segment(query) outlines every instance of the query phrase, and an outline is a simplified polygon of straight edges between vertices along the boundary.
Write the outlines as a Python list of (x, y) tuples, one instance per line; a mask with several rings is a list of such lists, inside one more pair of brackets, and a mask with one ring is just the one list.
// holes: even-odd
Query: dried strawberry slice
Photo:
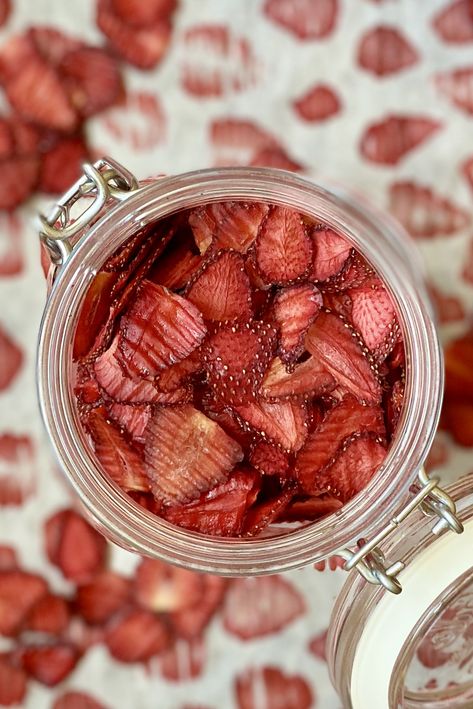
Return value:
[(200, 349), (197, 349), (185, 359), (161, 371), (159, 375), (153, 382), (159, 390), (163, 392), (174, 392), (182, 387), (187, 385), (188, 381), (192, 376), (197, 374), (202, 368), (202, 354)]
[(136, 570), (133, 588), (133, 595), (137, 603), (146, 609), (155, 612), (167, 612), (180, 610), (193, 605), (201, 600), (203, 593), (203, 577), (194, 572), (169, 565), (154, 559), (142, 559)]
[(195, 305), (206, 319), (222, 322), (250, 319), (251, 315), (251, 292), (249, 279), (245, 271), (245, 263), (241, 255), (233, 251), (218, 251), (215, 256), (206, 263), (185, 292), (187, 299)]
[(0, 653), (0, 706), (24, 706), (23, 701), (25, 699), (27, 690), (27, 676), (21, 667), (18, 667), (13, 654), (5, 653)]
[(253, 399), (259, 387), (276, 346), (277, 333), (273, 327), (260, 322), (238, 324), (220, 328), (207, 342), (204, 349), (203, 362), (208, 374), (208, 381), (216, 396), (228, 403), (243, 403)]
[(130, 581), (123, 577), (111, 571), (104, 571), (96, 575), (90, 582), (78, 586), (74, 604), (76, 609), (87, 623), (94, 625), (101, 625), (108, 622), (130, 599)]
[(343, 506), (340, 500), (329, 495), (325, 496), (309, 497), (305, 499), (294, 499), (285, 509), (281, 518), (283, 521), (313, 521), (339, 510)]
[[(203, 638), (196, 638), (189, 641), (181, 639), (175, 640), (171, 648), (161, 655), (159, 659), (159, 668), (162, 676), (167, 680), (173, 682), (187, 682), (200, 676), (203, 671), (206, 658), (206, 646)], [(199, 709), (196, 705), (191, 706), (187, 705), (187, 709)], [(186, 709), (186, 707), (180, 706), (180, 709)]]
[(113, 402), (106, 405), (107, 411), (110, 417), (119, 428), (127, 433), (133, 442), (140, 444), (144, 443), (144, 434), (152, 413), (151, 405), (132, 405)]
[(473, 402), (469, 402), (455, 401), (451, 402), (447, 400), (444, 404), (442, 411), (442, 421), (443, 425), (450, 433), (457, 444), (461, 446), (468, 447), (473, 446)]
[(26, 200), (33, 192), (37, 186), (40, 162), (36, 156), (26, 155), (24, 156), (18, 155), (0, 161), (0, 210), (12, 210), (16, 208)]
[(234, 202), (217, 202), (193, 209), (189, 216), (189, 223), (193, 231), (195, 240), (201, 254), (205, 254), (211, 246), (215, 249), (230, 248), (242, 253), (246, 253), (255, 240), (262, 221), (268, 210), (268, 206), (259, 202), (252, 203)]
[(157, 498), (167, 504), (187, 503), (226, 479), (230, 471), (244, 457), (240, 446), (226, 434), (220, 426), (190, 405), (185, 405), (156, 411), (149, 424), (146, 436), (145, 453), (146, 470), (152, 490)]
[(366, 487), (383, 462), (386, 456), (386, 450), (382, 444), (376, 440), (369, 434), (364, 434), (360, 436), (354, 436), (348, 439), (332, 465), (327, 468), (318, 475), (315, 484), (316, 491), (329, 492), (337, 496), (344, 503)]
[(323, 421), (308, 437), (304, 446), (300, 451), (296, 459), (295, 468), (297, 478), (303, 489), (310, 495), (322, 491), (318, 483), (318, 477), (322, 469), (331, 464), (346, 439), (356, 433), (371, 432), (377, 436), (384, 436), (383, 412), (379, 406), (364, 406), (358, 403), (355, 398), (348, 396), (327, 413)]
[(311, 356), (291, 370), (287, 370), (280, 358), (275, 358), (269, 368), (261, 385), (260, 392), (263, 397), (272, 400), (282, 400), (300, 396), (307, 397), (316, 395), (320, 396), (330, 392), (336, 387), (336, 381), (317, 358)]
[(290, 401), (272, 403), (261, 400), (242, 405), (236, 406), (235, 410), (242, 420), (243, 425), (248, 427), (263, 437), (281, 446), (285, 451), (297, 451), (302, 447), (308, 432), (307, 426), (308, 414), (307, 409), (303, 403)]
[(191, 606), (171, 613), (170, 618), (175, 630), (179, 636), (189, 639), (200, 637), (203, 631), (219, 607), (223, 599), (225, 591), (227, 587), (227, 581), (221, 577), (206, 574), (201, 576), (203, 583), (203, 593), (201, 598)]
[(385, 405), (385, 409), (386, 421), (388, 433), (392, 436), (397, 428), (402, 410), (404, 401), (405, 386), (403, 380), (398, 380), (394, 383), (389, 395), (389, 397)]
[(245, 518), (243, 531), (246, 536), (254, 536), (260, 533), (276, 520), (284, 511), (290, 502), (294, 494), (294, 489), (291, 487), (287, 487), (280, 493), (272, 498), (254, 506), (248, 510)]
[(165, 19), (174, 12), (177, 6), (177, 0), (149, 0), (145, 3), (140, 0), (112, 0), (112, 6), (115, 13), (126, 23), (132, 26), (141, 27), (146, 27), (161, 19)]
[(72, 691), (67, 691), (57, 698), (51, 708), (52, 709), (107, 709), (104, 705), (95, 700), (91, 695), (84, 692)]
[(90, 350), (97, 336), (101, 326), (108, 316), (112, 301), (112, 293), (117, 280), (117, 274), (110, 272), (106, 272), (100, 271), (94, 278), (87, 291), (81, 310), (74, 338), (73, 355), (74, 359), (78, 359), (84, 357)]
[[(79, 135), (71, 137), (55, 136), (54, 140), (48, 141), (48, 145), (41, 149), (41, 167), (39, 181), (39, 190), (54, 194), (62, 194), (82, 175), (82, 164), (89, 160), (89, 151), (83, 136)], [(103, 279), (103, 274), (97, 274), (100, 275)]]
[(185, 358), (199, 346), (207, 332), (201, 315), (195, 306), (171, 291), (145, 279), (137, 290), (136, 298), (126, 314), (122, 317), (119, 335), (119, 345), (120, 359), (131, 374), (150, 377), (156, 375), (161, 370)]
[(359, 332), (368, 348), (381, 360), (387, 356), (396, 342), (399, 330), (394, 304), (390, 296), (378, 278), (374, 278), (359, 288), (349, 290), (352, 303), (351, 319), (354, 327)]
[(29, 613), (24, 626), (29, 630), (45, 633), (52, 635), (60, 635), (65, 631), (69, 623), (70, 617), (70, 612), (68, 604), (64, 598), (48, 593), (41, 598), (34, 606)]
[(328, 228), (322, 228), (316, 227), (311, 234), (314, 251), (313, 263), (311, 277), (317, 281), (325, 281), (339, 273), (345, 264), (352, 251), (352, 246), (347, 239), (332, 229)]
[(165, 650), (170, 645), (170, 638), (168, 629), (163, 621), (154, 613), (140, 609), (131, 609), (114, 620), (106, 635), (105, 641), (110, 653), (116, 660), (126, 663), (143, 662)]
[(335, 314), (340, 315), (347, 320), (351, 320), (352, 302), (349, 293), (345, 291), (339, 291), (325, 290), (323, 293), (323, 306)]
[(293, 362), (303, 353), (304, 349), (303, 341), (306, 333), (319, 311), (322, 304), (322, 295), (316, 287), (310, 284), (306, 284), (280, 290), (274, 298), (272, 311), (275, 322), (279, 329), (280, 335), (279, 353), (283, 362)]
[(82, 118), (87, 118), (114, 104), (122, 91), (122, 82), (118, 66), (114, 59), (103, 49), (96, 47), (81, 47), (68, 53), (57, 68), (64, 78), (71, 104)]
[(15, 569), (0, 571), (0, 634), (9, 636), (15, 635), (20, 629), (27, 616), (36, 603), (47, 594), (47, 585), (44, 579), (39, 576)]
[(328, 292), (343, 293), (352, 288), (358, 288), (365, 284), (374, 274), (373, 270), (360, 254), (353, 251), (346, 261), (340, 272), (330, 278), (322, 284), (319, 285), (325, 295)]
[(341, 387), (357, 396), (360, 400), (370, 404), (379, 402), (381, 398), (381, 388), (375, 372), (375, 368), (370, 363), (365, 353), (363, 343), (356, 339), (356, 334), (350, 326), (339, 316), (324, 311), (320, 313), (313, 325), (309, 329), (305, 341), (306, 346), (309, 352), (320, 361)]
[(127, 491), (131, 490), (148, 492), (150, 488), (144, 469), (143, 461), (136, 451), (130, 446), (114, 425), (106, 421), (99, 413), (91, 412), (87, 418), (86, 425), (92, 438), (95, 454), (106, 473), (123, 489)]
[(261, 473), (267, 475), (275, 475), (285, 477), (289, 469), (290, 463), (288, 454), (280, 447), (266, 440), (260, 440), (253, 445), (249, 456), (249, 461), (252, 466)]
[(306, 231), (299, 213), (284, 207), (272, 207), (263, 222), (257, 236), (255, 248), (256, 263), (261, 274), (266, 282), (283, 284), (292, 282), (303, 276), (308, 272), (312, 259), (312, 242)]
[(72, 645), (60, 642), (51, 645), (33, 646), (27, 647), (22, 651), (21, 658), (23, 668), (27, 673), (37, 681), (49, 687), (56, 686), (72, 672), (80, 658), (78, 650)]
[(156, 283), (172, 290), (178, 290), (184, 287), (199, 269), (202, 263), (202, 257), (197, 253), (191, 228), (186, 221), (177, 231), (169, 246), (160, 257), (155, 266), (150, 274), (149, 279)]
[(473, 369), (470, 364), (473, 360), (473, 329), (448, 344), (445, 350), (446, 386), (446, 395), (449, 400), (471, 400), (473, 397)]

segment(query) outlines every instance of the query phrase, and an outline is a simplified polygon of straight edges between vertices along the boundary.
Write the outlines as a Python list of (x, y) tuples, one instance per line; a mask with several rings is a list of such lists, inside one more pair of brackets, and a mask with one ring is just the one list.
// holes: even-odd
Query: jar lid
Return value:
[(401, 540), (394, 541), (385, 551), (386, 556), (405, 559), (409, 563), (401, 574), (403, 592), (397, 597), (380, 588), (375, 588), (362, 578), (354, 575), (345, 583), (332, 615), (327, 646), (330, 669), (334, 683), (344, 701), (344, 706), (354, 709), (385, 709), (406, 708), (441, 709), (445, 707), (473, 707), (473, 475), (469, 475), (447, 490), (456, 503), (459, 516), (464, 525), (464, 533), (458, 536), (446, 534), (437, 540), (431, 533), (431, 521), (420, 515), (410, 522)]

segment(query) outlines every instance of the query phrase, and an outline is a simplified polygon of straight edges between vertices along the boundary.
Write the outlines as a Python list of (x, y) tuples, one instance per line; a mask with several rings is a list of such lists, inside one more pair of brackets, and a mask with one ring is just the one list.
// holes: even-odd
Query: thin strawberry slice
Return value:
[(169, 615), (173, 626), (177, 634), (181, 637), (188, 639), (196, 638), (201, 636), (203, 631), (210, 621), (218, 609), (223, 599), (227, 586), (227, 581), (221, 577), (213, 576), (206, 574), (202, 576), (204, 590), (201, 598), (196, 603), (189, 607), (174, 612)]
[(18, 155), (10, 158), (0, 160), (0, 210), (12, 210), (16, 208), (26, 200), (33, 192), (37, 186), (40, 164), (38, 159), (35, 155), (22, 156)]
[(344, 291), (329, 291), (323, 291), (323, 306), (334, 313), (340, 315), (346, 319), (351, 320), (352, 302), (349, 294)]
[(88, 693), (75, 691), (67, 691), (57, 698), (51, 708), (52, 709), (106, 709), (106, 707), (95, 699)]
[(119, 341), (120, 359), (131, 374), (148, 377), (157, 375), (161, 370), (185, 358), (199, 346), (207, 332), (201, 315), (195, 306), (167, 289), (144, 279), (136, 294), (136, 298), (126, 314), (122, 318), (120, 326)]
[(378, 122), (370, 124), (365, 131), (360, 141), (360, 152), (365, 159), (378, 164), (391, 165), (396, 165), (409, 153), (433, 136), (442, 126), (440, 122), (421, 115), (412, 116), (390, 115)]
[(371, 432), (377, 436), (383, 437), (384, 433), (383, 412), (379, 406), (363, 406), (351, 396), (347, 396), (338, 404), (327, 413), (323, 421), (308, 437), (304, 446), (300, 451), (296, 459), (295, 468), (297, 479), (306, 493), (311, 495), (322, 491), (318, 483), (318, 477), (321, 470), (332, 463), (346, 439), (356, 433)]
[(269, 527), (283, 512), (287, 507), (294, 494), (294, 489), (291, 487), (287, 487), (276, 496), (256, 505), (249, 509), (245, 517), (243, 529), (245, 536), (256, 536)]
[(320, 396), (330, 392), (336, 387), (336, 381), (321, 362), (315, 357), (311, 357), (299, 364), (292, 370), (287, 370), (280, 358), (275, 358), (269, 368), (261, 385), (260, 392), (263, 397), (272, 400), (282, 400), (294, 397), (301, 397)]
[(275, 206), (271, 208), (269, 213), (261, 225), (256, 242), (256, 263), (263, 278), (267, 283), (289, 283), (298, 279), (308, 272), (312, 259), (312, 243), (310, 238), (307, 234), (299, 213), (287, 208)]
[[(281, 669), (271, 666), (251, 667), (235, 677), (235, 692), (238, 709), (259, 709), (259, 707), (285, 709), (310, 709), (315, 706), (314, 698), (310, 686), (304, 677), (298, 674), (291, 675), (284, 673)], [(295, 8), (291, 3), (287, 8)]]
[(292, 107), (300, 119), (309, 123), (325, 121), (339, 113), (343, 107), (339, 96), (332, 87), (325, 84), (316, 84), (293, 102)]
[(316, 287), (310, 284), (306, 284), (280, 290), (275, 297), (272, 309), (274, 320), (279, 329), (280, 337), (279, 351), (281, 358), (284, 362), (294, 361), (304, 352), (304, 338), (306, 333), (319, 311), (322, 304), (322, 295)]
[(5, 571), (9, 570), (18, 569), (19, 565), (16, 551), (13, 547), (6, 545), (2, 544), (0, 547), (0, 571)]
[(181, 639), (175, 640), (171, 648), (161, 655), (159, 659), (159, 666), (161, 674), (166, 680), (173, 682), (187, 682), (200, 676), (203, 671), (206, 658), (206, 648), (203, 638), (197, 638), (190, 641)]
[(152, 413), (151, 406), (147, 405), (135, 405), (116, 403), (107, 404), (107, 411), (111, 419), (116, 423), (119, 428), (127, 433), (133, 442), (140, 444), (144, 443), (144, 434), (148, 423)]
[(11, 386), (13, 382), (19, 373), (23, 364), (24, 358), (23, 352), (16, 343), (4, 329), (0, 325), (0, 392)]
[[(334, 31), (340, 10), (337, 0), (300, 0), (295, 5), (293, 0), (266, 0), (263, 7), (264, 14), (273, 22), (298, 39), (304, 41), (308, 41), (322, 39), (328, 36)], [(293, 708), (288, 705), (287, 709)]]
[(250, 432), (243, 430), (238, 418), (232, 409), (223, 402), (219, 397), (215, 397), (210, 393), (205, 390), (201, 397), (199, 388), (195, 387), (194, 392), (195, 407), (200, 409), (203, 413), (214, 421), (233, 439), (238, 443), (244, 451), (250, 446), (253, 441), (253, 436)]
[(130, 609), (126, 613), (114, 620), (106, 635), (105, 642), (112, 657), (121, 662), (127, 663), (144, 662), (168, 648), (170, 643), (169, 632), (164, 622), (154, 613), (140, 609)]
[(407, 180), (393, 182), (389, 190), (390, 210), (394, 215), (406, 228), (414, 238), (431, 238), (453, 234), (465, 228), (470, 224), (471, 218), (469, 212), (450, 199), (422, 184)]
[(284, 510), (281, 518), (285, 521), (314, 521), (339, 510), (342, 506), (341, 501), (333, 496), (329, 495), (325, 496), (309, 497), (305, 499), (294, 499)]
[(360, 400), (370, 404), (379, 402), (381, 398), (381, 387), (375, 373), (365, 353), (363, 343), (356, 339), (356, 334), (349, 325), (339, 316), (324, 311), (320, 313), (313, 325), (309, 329), (305, 341), (306, 346), (309, 352), (320, 361), (341, 387), (352, 393)]
[(190, 405), (186, 405), (156, 411), (149, 424), (146, 437), (145, 452), (145, 460), (146, 470), (153, 493), (157, 498), (167, 504), (188, 503), (225, 480), (233, 467), (242, 460), (243, 454), (239, 445), (225, 433), (220, 426)]
[(88, 46), (79, 48), (68, 53), (57, 67), (64, 79), (71, 103), (78, 114), (83, 118), (87, 118), (109, 107), (115, 103), (123, 89), (120, 73), (117, 63), (107, 52), (100, 48)]
[(245, 271), (245, 263), (241, 255), (233, 251), (219, 251), (214, 258), (207, 262), (186, 291), (186, 298), (195, 305), (206, 319), (215, 321), (224, 322), (249, 319), (252, 313), (251, 308), (251, 292), (249, 279)]
[(89, 149), (82, 134), (73, 137), (55, 136), (54, 140), (49, 141), (41, 153), (41, 166), (38, 189), (44, 192), (54, 194), (61, 194), (79, 179), (82, 173), (82, 165), (89, 160)]
[(201, 254), (205, 254), (211, 246), (215, 249), (230, 248), (241, 253), (246, 253), (255, 240), (262, 221), (268, 211), (268, 206), (260, 202), (251, 203), (235, 202), (217, 202), (193, 209), (189, 216), (189, 223), (194, 234), (195, 241)]
[(0, 653), (0, 706), (24, 706), (24, 701), (27, 691), (27, 675), (21, 667), (18, 667), (13, 656), (8, 653)]
[(386, 450), (383, 445), (368, 434), (349, 438), (344, 445), (334, 462), (317, 476), (315, 483), (316, 491), (328, 492), (336, 496), (344, 503), (365, 488), (383, 463), (386, 456)]
[(93, 345), (96, 338), (101, 327), (108, 317), (112, 301), (112, 293), (117, 280), (117, 273), (100, 271), (94, 278), (87, 291), (80, 313), (75, 333), (73, 349), (73, 357), (77, 360), (87, 355)]
[(289, 469), (290, 463), (288, 454), (278, 446), (266, 440), (262, 440), (255, 443), (252, 447), (249, 457), (249, 461), (252, 466), (261, 473), (265, 475), (275, 475), (285, 477)]
[(432, 26), (440, 38), (447, 43), (458, 44), (469, 43), (473, 41), (473, 17), (471, 7), (471, 2), (468, 0), (452, 0), (454, 1), (441, 6), (440, 11), (433, 17)]
[(49, 687), (53, 687), (60, 683), (72, 672), (80, 658), (78, 650), (71, 644), (59, 643), (48, 645), (26, 647), (22, 652), (21, 659), (24, 670), (37, 681)]
[(236, 579), (232, 581), (225, 598), (223, 610), (223, 625), (228, 632), (242, 640), (247, 641), (279, 632), (305, 613), (305, 605), (303, 597), (289, 581), (280, 576), (263, 576), (261, 577)]
[(247, 425), (261, 436), (281, 446), (286, 451), (298, 451), (302, 446), (308, 433), (307, 424), (308, 416), (307, 409), (302, 403), (290, 401), (272, 403), (264, 401), (260, 401), (234, 407), (237, 413), (243, 421), (243, 425)]
[(461, 446), (468, 447), (473, 446), (473, 402), (452, 401), (454, 402), (445, 401), (442, 411), (442, 417), (443, 425), (450, 433), (457, 444)]
[(162, 255), (157, 262), (149, 277), (154, 282), (172, 290), (178, 290), (184, 287), (196, 273), (199, 269), (202, 263), (202, 257), (197, 253), (195, 253), (195, 246), (191, 228), (186, 224), (186, 228), (182, 228), (177, 232), (170, 245)]
[(102, 625), (106, 623), (121, 609), (126, 605), (130, 598), (130, 580), (111, 571), (103, 571), (95, 576), (87, 583), (78, 586), (74, 604), (76, 609), (85, 621), (92, 625)]
[(449, 343), (445, 349), (446, 387), (446, 395), (449, 400), (464, 400), (471, 401), (473, 398), (473, 369), (471, 365), (473, 361), (473, 330), (470, 330), (462, 336)]
[(400, 31), (389, 26), (380, 25), (371, 29), (362, 36), (358, 50), (358, 65), (376, 76), (383, 77), (393, 74), (414, 65), (419, 59), (419, 54), (415, 48)]
[(160, 372), (159, 376), (155, 379), (154, 383), (159, 391), (173, 393), (182, 387), (186, 387), (190, 378), (202, 369), (202, 354), (200, 349), (197, 349), (186, 358)]
[(170, 507), (165, 513), (165, 518), (170, 522), (179, 526), (204, 534), (209, 534), (215, 536), (238, 536), (242, 530), (244, 516), (247, 509), (255, 500), (259, 490), (259, 475), (251, 469), (243, 469), (235, 471), (229, 480), (215, 487), (190, 504)]
[(42, 577), (19, 570), (14, 569), (0, 572), (0, 634), (8, 636), (15, 635), (20, 629), (27, 616), (36, 603), (47, 594), (47, 585)]
[(65, 577), (76, 583), (86, 582), (103, 568), (105, 561), (106, 543), (105, 539), (72, 509), (64, 509), (48, 518), (45, 524), (45, 532), (46, 550), (49, 560), (60, 569)]
[(112, 0), (112, 6), (115, 13), (126, 23), (132, 26), (141, 27), (146, 27), (161, 19), (169, 17), (176, 9), (177, 5), (177, 0), (148, 0), (145, 4), (140, 0)]
[(311, 278), (323, 282), (334, 276), (340, 272), (353, 250), (351, 245), (347, 239), (332, 229), (328, 228), (321, 228), (317, 227), (311, 232), (314, 254)]
[(340, 272), (336, 274), (323, 283), (323, 292), (343, 293), (352, 288), (357, 288), (362, 286), (374, 275), (374, 271), (363, 257), (358, 253), (353, 250), (345, 263)]
[(169, 565), (154, 559), (142, 559), (136, 570), (133, 588), (133, 595), (137, 603), (146, 609), (155, 612), (168, 612), (177, 611), (193, 605), (201, 600), (203, 593), (203, 577), (194, 572)]
[(204, 350), (203, 361), (208, 374), (208, 382), (217, 397), (228, 403), (244, 403), (253, 399), (261, 383), (276, 346), (276, 330), (263, 322), (254, 322), (250, 324), (228, 326), (220, 328), (207, 342)]
[(397, 339), (399, 328), (393, 301), (379, 279), (375, 278), (360, 288), (350, 290), (352, 305), (351, 319), (354, 327), (359, 332), (368, 348), (377, 355), (379, 359), (383, 359), (389, 354)]
[(149, 491), (149, 483), (145, 473), (142, 459), (138, 454), (127, 442), (114, 425), (106, 421), (99, 413), (91, 412), (87, 418), (86, 425), (92, 439), (96, 456), (105, 471), (122, 489), (147, 492)]
[(68, 604), (64, 598), (48, 593), (41, 598), (33, 607), (26, 618), (25, 625), (27, 629), (32, 631), (46, 633), (50, 635), (61, 635), (66, 629), (70, 620), (70, 612)]

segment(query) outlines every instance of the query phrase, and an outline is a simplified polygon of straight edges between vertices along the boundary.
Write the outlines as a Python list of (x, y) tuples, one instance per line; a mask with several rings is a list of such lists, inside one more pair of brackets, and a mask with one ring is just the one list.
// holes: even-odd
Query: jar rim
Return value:
[[(364, 205), (362, 210), (347, 194), (336, 194), (292, 173), (268, 168), (221, 168), (195, 171), (171, 177), (162, 177), (146, 185), (109, 211), (82, 236), (58, 274), (46, 305), (41, 325), (37, 363), (39, 401), (44, 421), (58, 459), (93, 522), (108, 536), (133, 551), (200, 571), (229, 575), (248, 575), (274, 573), (300, 567), (327, 557), (383, 524), (380, 508), (386, 517), (399, 505), (428, 453), (439, 418), (443, 383), (442, 356), (423, 287), (413, 282), (412, 273), (400, 254), (399, 241), (405, 239), (404, 232), (392, 220), (382, 220), (377, 213)], [(69, 386), (71, 355), (71, 332), (90, 281), (108, 256), (139, 228), (166, 215), (201, 204), (229, 199), (268, 202), (286, 205), (320, 220), (343, 233), (374, 266), (395, 300), (404, 335), (409, 374), (407, 378), (404, 408), (396, 435), (380, 470), (367, 487), (339, 511), (317, 522), (283, 535), (265, 538), (237, 539), (210, 537), (173, 526), (139, 506), (96, 467), (80, 426)]]

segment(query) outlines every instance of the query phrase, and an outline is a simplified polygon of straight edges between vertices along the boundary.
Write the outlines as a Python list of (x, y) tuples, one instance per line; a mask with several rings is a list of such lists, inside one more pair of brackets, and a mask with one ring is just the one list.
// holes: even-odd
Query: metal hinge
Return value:
[(463, 532), (463, 526), (456, 515), (456, 506), (452, 499), (439, 485), (440, 480), (436, 477), (430, 478), (422, 467), (418, 475), (418, 481), (412, 488), (414, 496), (406, 505), (372, 540), (363, 542), (356, 551), (344, 549), (336, 553), (346, 560), (343, 568), (348, 571), (354, 568), (371, 584), (384, 586), (390, 592), (398, 594), (403, 590), (397, 576), (407, 565), (401, 560), (388, 564), (379, 544), (398, 529), (401, 524), (414, 510), (419, 509), (427, 516), (437, 517), (436, 521), (432, 528), (432, 533), (438, 535), (447, 529), (459, 534)]
[[(40, 215), (40, 238), (47, 248), (53, 263), (58, 266), (63, 264), (72, 251), (74, 238), (78, 236), (83, 229), (91, 225), (104, 207), (108, 200), (122, 201), (127, 198), (139, 188), (138, 182), (132, 173), (110, 158), (102, 158), (93, 164), (87, 163), (83, 165), (83, 174), (55, 204), (47, 216)], [(72, 213), (73, 207), (78, 213)]]

